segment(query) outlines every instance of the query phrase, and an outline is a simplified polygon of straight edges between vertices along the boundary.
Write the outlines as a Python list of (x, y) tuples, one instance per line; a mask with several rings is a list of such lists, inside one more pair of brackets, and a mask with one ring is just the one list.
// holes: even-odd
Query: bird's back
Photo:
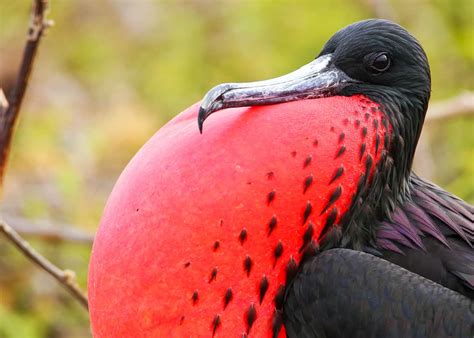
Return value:
[(306, 264), (289, 289), (285, 304), (285, 324), (288, 337), (365, 337), (471, 337), (474, 332), (474, 303), (471, 299), (378, 257), (359, 251), (337, 248), (324, 251)]

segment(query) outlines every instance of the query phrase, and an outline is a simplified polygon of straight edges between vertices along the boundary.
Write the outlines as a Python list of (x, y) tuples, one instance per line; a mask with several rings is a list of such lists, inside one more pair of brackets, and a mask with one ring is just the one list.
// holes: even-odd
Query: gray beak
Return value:
[(201, 133), (204, 121), (213, 113), (219, 110), (227, 108), (248, 106), (267, 105), (297, 100), (330, 96), (336, 94), (336, 89), (350, 82), (356, 82), (347, 75), (332, 64), (331, 59), (333, 54), (326, 54), (318, 58), (306, 65), (286, 75), (269, 80), (244, 83), (226, 83), (218, 85), (210, 90), (205, 96), (199, 109), (198, 122), (199, 129)]

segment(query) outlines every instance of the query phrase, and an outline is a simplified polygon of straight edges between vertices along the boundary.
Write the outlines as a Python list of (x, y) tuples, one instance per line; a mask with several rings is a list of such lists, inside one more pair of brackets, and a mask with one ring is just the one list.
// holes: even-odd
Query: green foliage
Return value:
[(26, 315), (16, 312), (11, 311), (0, 304), (0, 318), (2, 318), (2, 325), (0, 325), (0, 337), (5, 338), (22, 337), (26, 338), (30, 338), (42, 336), (44, 330), (41, 324), (41, 319), (37, 316)]
[[(14, 141), (4, 194), (3, 212), (32, 219), (47, 218), (66, 224), (74, 224), (86, 231), (95, 231), (107, 197), (123, 167), (150, 136), (177, 113), (201, 98), (208, 89), (221, 82), (252, 81), (281, 75), (298, 67), (315, 57), (327, 39), (338, 29), (352, 22), (379, 15), (387, 15), (409, 29), (423, 43), (431, 63), (433, 82), (433, 101), (449, 97), (463, 90), (474, 90), (473, 2), (469, 0), (403, 1), (282, 0), (198, 1), (145, 0), (127, 1), (98, 0), (94, 1), (51, 0), (49, 17), (56, 22), (42, 42)], [(0, 243), (0, 337), (83, 337), (89, 335), (87, 316), (62, 288), (8, 245)], [(442, 123), (432, 123), (426, 128), (433, 160), (432, 178), (440, 185), (472, 203), (474, 199), (474, 142), (472, 117)], [(0, 1), (0, 87), (10, 88), (23, 48), (31, 0)], [(77, 271), (81, 285), (85, 286), (90, 248), (77, 245), (47, 244), (35, 241), (34, 246), (60, 266)]]
[[(461, 118), (453, 120), (442, 126), (438, 126), (434, 127), (431, 135), (437, 135), (433, 139), (434, 158), (441, 158), (449, 165), (440, 166), (436, 173), (436, 180), (447, 182), (445, 188), (449, 191), (454, 192), (468, 201), (473, 202), (474, 200), (474, 137), (474, 122), (472, 118)], [(444, 141), (448, 139), (449, 143)]]

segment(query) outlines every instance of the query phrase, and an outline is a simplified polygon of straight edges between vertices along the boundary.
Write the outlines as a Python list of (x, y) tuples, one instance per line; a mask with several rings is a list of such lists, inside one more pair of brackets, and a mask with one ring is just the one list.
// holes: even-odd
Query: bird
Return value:
[(474, 207), (413, 173), (412, 162), (430, 98), (431, 82), (428, 60), (419, 42), (402, 27), (388, 20), (370, 19), (351, 24), (334, 34), (313, 61), (291, 73), (265, 81), (220, 84), (210, 90), (203, 99), (169, 122), (141, 149), (122, 174), (109, 199), (94, 244), (89, 272), (89, 294), (92, 329), (96, 337), (144, 336), (343, 337), (417, 336), (422, 337), (472, 336), (474, 328)]
[[(340, 95), (350, 97), (361, 94), (380, 104), (391, 138), (383, 148), (384, 156), (376, 163), (377, 168), (370, 182), (363, 176), (364, 181), (352, 199), (350, 207), (340, 222), (340, 228), (334, 227), (323, 238), (324, 249), (340, 247), (363, 251), (375, 252), (377, 256), (462, 294), (472, 299), (474, 295), (474, 210), (472, 206), (413, 173), (411, 169), (416, 146), (422, 127), (430, 96), (430, 71), (426, 55), (418, 42), (408, 32), (398, 25), (385, 20), (368, 20), (356, 23), (337, 32), (327, 43), (317, 58), (310, 65), (282, 78), (260, 83), (242, 84), (223, 84), (212, 89), (205, 97), (199, 113), (198, 123), (201, 133), (204, 121), (213, 113), (223, 108), (240, 106), (272, 104), (305, 98)], [(304, 330), (303, 324), (309, 321), (299, 319), (299, 330)]]

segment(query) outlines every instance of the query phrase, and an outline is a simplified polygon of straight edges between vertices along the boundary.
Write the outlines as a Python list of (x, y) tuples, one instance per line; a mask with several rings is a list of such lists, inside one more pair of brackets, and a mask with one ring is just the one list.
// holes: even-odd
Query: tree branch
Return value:
[(464, 92), (452, 98), (432, 104), (428, 109), (426, 116), (426, 121), (437, 121), (456, 117), (473, 115), (474, 111), (474, 92)]
[(31, 237), (50, 242), (71, 242), (90, 246), (93, 243), (94, 237), (93, 233), (86, 232), (79, 229), (73, 225), (67, 224), (59, 224), (55, 222), (53, 223), (47, 220), (33, 221), (20, 217), (3, 215), (7, 219), (15, 231), (16, 231), (22, 236), (27, 237)]
[(0, 231), (4, 233), (7, 239), (8, 239), (27, 257), (61, 283), (87, 310), (88, 308), (88, 302), (87, 297), (84, 291), (82, 291), (76, 281), (76, 277), (75, 272), (67, 269), (63, 270), (56, 266), (30, 246), (30, 244), (19, 235), (15, 230), (2, 220), (0, 220)]
[(14, 86), (5, 109), (0, 109), (0, 187), (3, 187), (3, 179), (10, 146), (15, 124), (19, 114), (20, 109), (31, 73), (34, 61), (41, 38), (46, 30), (52, 23), (45, 19), (45, 13), (48, 4), (48, 0), (35, 0), (33, 4), (31, 19), (27, 37), (27, 41), (24, 50), (19, 72)]
[(2, 89), (0, 87), (0, 116), (3, 116), (8, 108), (9, 105), (7, 100)]
[[(34, 0), (26, 44), (24, 49), (23, 56), (16, 82), (7, 102), (1, 90), (0, 91), (0, 187), (3, 187), (3, 179), (14, 129), (20, 110), (26, 90), (39, 44), (42, 36), (51, 23), (45, 19), (45, 14), (49, 0)], [(57, 280), (88, 310), (88, 303), (86, 294), (81, 290), (76, 281), (75, 273), (70, 270), (61, 270), (31, 247), (27, 241), (22, 238), (19, 234), (4, 221), (0, 220), (0, 231), (27, 257)]]

